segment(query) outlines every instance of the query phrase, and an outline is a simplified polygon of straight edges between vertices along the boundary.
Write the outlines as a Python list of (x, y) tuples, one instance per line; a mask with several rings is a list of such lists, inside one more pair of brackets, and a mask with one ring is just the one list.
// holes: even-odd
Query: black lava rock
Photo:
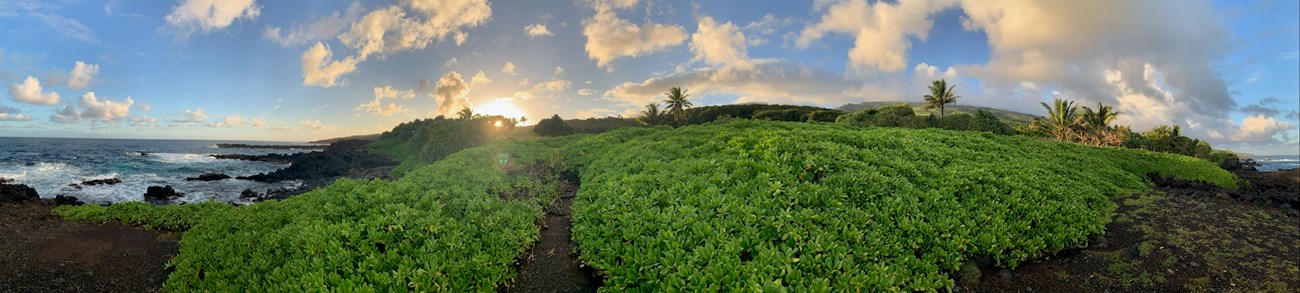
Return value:
[(20, 202), (33, 199), (38, 199), (39, 195), (35, 189), (26, 185), (16, 184), (0, 184), (0, 202)]
[(170, 186), (151, 186), (147, 188), (147, 192), (143, 195), (146, 199), (157, 200), (168, 200), (176, 198), (181, 196), (182, 194), (178, 193)]
[(224, 174), (211, 173), (207, 173), (196, 177), (185, 178), (186, 181), (214, 181), (227, 179), (232, 178), (231, 176)]

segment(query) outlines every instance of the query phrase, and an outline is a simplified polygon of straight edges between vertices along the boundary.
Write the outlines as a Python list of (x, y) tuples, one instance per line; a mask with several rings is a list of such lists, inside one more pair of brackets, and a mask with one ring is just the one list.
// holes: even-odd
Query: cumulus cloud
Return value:
[(1258, 115), (1254, 115), (1245, 118), (1237, 129), (1229, 138), (1237, 142), (1280, 142), (1274, 137), (1281, 132), (1291, 129), (1292, 125), (1286, 122), (1279, 121), (1275, 118)]
[(198, 108), (194, 110), (186, 110), (181, 113), (177, 113), (177, 118), (169, 121), (176, 124), (181, 124), (202, 123), (206, 121), (208, 117), (205, 110), (202, 108)]
[(0, 121), (28, 121), (32, 120), (31, 116), (23, 114), (19, 109), (14, 108), (10, 107), (0, 104)]
[(549, 36), (553, 35), (551, 31), (547, 27), (546, 25), (542, 24), (532, 24), (525, 27), (524, 29), (527, 35), (534, 38), (538, 37)]
[(81, 89), (87, 86), (98, 72), (100, 66), (92, 64), (88, 64), (81, 61), (76, 61), (72, 70), (69, 75), (70, 76), (67, 82), (67, 87), (74, 89)]
[(262, 117), (250, 117), (248, 121), (249, 125), (253, 127), (258, 128), (264, 127), (267, 123), (266, 119)]
[(180, 38), (186, 38), (191, 35), (198, 32), (206, 33), (226, 28), (239, 19), (253, 20), (260, 15), (261, 7), (257, 5), (256, 0), (184, 0), (178, 5), (173, 7), (171, 11), (165, 18), (167, 25), (171, 27)]
[(517, 75), (517, 69), (514, 63), (512, 62), (506, 62), (502, 69), (501, 70), (502, 73), (505, 73), (511, 75)]
[(708, 65), (724, 67), (731, 67), (743, 69), (748, 69), (754, 67), (747, 55), (747, 45), (744, 34), (735, 25), (730, 22), (719, 24), (711, 17), (705, 16), (699, 20), (697, 32), (691, 35), (690, 49), (696, 54), (693, 61), (702, 61)]
[(87, 119), (98, 119), (102, 121), (111, 122), (124, 118), (129, 114), (130, 108), (134, 103), (133, 99), (128, 97), (121, 101), (113, 101), (107, 98), (101, 99), (96, 96), (94, 92), (86, 92), (78, 102), (82, 109), (81, 117)]
[(474, 88), (489, 84), (493, 81), (488, 78), (482, 70), (478, 70), (475, 75), (471, 77), (470, 84), (470, 88)]
[(470, 90), (469, 85), (464, 82), (460, 74), (452, 70), (440, 78), (435, 85), (434, 96), (438, 104), (436, 112), (439, 115), (449, 115), (465, 107), (472, 107), (472, 104), (468, 101), (467, 96)]
[(314, 131), (321, 130), (329, 130), (334, 127), (331, 125), (322, 123), (320, 120), (302, 120), (299, 122), (299, 126), (308, 130)]
[(392, 99), (396, 98), (403, 99), (412, 99), (416, 94), (416, 90), (398, 90), (388, 85), (383, 87), (374, 87), (374, 98), (367, 103), (357, 106), (353, 111), (372, 113), (383, 116), (390, 116), (409, 111), (409, 109), (405, 107), (392, 102), (384, 103), (382, 99)]
[(54, 105), (58, 103), (60, 99), (59, 93), (51, 92), (44, 92), (39, 80), (31, 76), (27, 76), (25, 80), (21, 83), (16, 83), (9, 86), (9, 96), (13, 101), (23, 103), (37, 105)]
[(290, 28), (286, 30), (271, 25), (265, 29), (262, 36), (266, 40), (279, 44), (284, 47), (331, 39), (337, 36), (361, 15), (364, 9), (359, 2), (352, 2), (344, 12), (335, 11), (330, 14), (322, 16), (311, 24), (295, 24)]
[[(896, 3), (879, 2), (869, 3), (865, 0), (849, 0), (823, 7), (825, 13), (818, 22), (803, 29), (796, 42), (797, 47), (806, 48), (829, 33), (840, 33), (855, 36), (855, 45), (848, 53), (848, 67), (857, 73), (868, 74), (880, 71), (887, 72), (897, 72), (905, 69), (908, 63), (906, 53), (911, 45), (910, 36), (925, 41), (934, 22), (929, 17), (953, 5), (955, 0), (934, 0), (900, 1)], [(1004, 5), (1000, 3), (991, 5)]]
[(155, 118), (149, 117), (145, 115), (140, 115), (142, 116), (133, 117), (129, 119), (129, 123), (133, 126), (140, 127), (155, 127), (157, 124), (157, 119)]
[(70, 104), (65, 104), (60, 110), (56, 111), (55, 114), (50, 117), (50, 121), (54, 122), (67, 124), (78, 123), (81, 121), (81, 113), (74, 107)]
[(579, 89), (577, 92), (578, 95), (584, 96), (588, 96), (593, 95), (597, 93), (595, 90), (587, 88), (582, 88), (584, 89)]
[(313, 47), (304, 52), (301, 58), (304, 81), (304, 85), (311, 85), (329, 88), (343, 83), (340, 79), (341, 76), (356, 70), (357, 59), (350, 56), (340, 60), (332, 60), (333, 55), (329, 47), (321, 42), (317, 42)]
[(358, 59), (366, 60), (373, 55), (383, 56), (391, 53), (424, 49), (434, 41), (444, 39), (450, 36), (459, 45), (465, 41), (468, 35), (462, 29), (479, 25), (490, 19), (492, 11), (486, 0), (458, 0), (450, 1), (428, 0), (408, 0), (402, 2), (417, 13), (411, 16), (399, 6), (393, 5), (371, 11), (351, 26), (349, 30), (338, 37), (342, 43), (358, 51)]
[(629, 8), (635, 5), (637, 1), (632, 0), (622, 1), (598, 1), (594, 3), (596, 14), (591, 18), (583, 21), (583, 35), (587, 37), (585, 48), (590, 59), (596, 60), (599, 67), (609, 68), (610, 63), (618, 58), (629, 57), (635, 57), (654, 53), (682, 43), (686, 40), (687, 34), (683, 27), (671, 24), (647, 22), (641, 25), (634, 24), (618, 17), (616, 10)]
[(242, 125), (244, 121), (242, 117), (237, 114), (233, 114), (235, 115), (230, 115), (221, 120), (208, 124), (207, 126), (215, 128), (232, 127), (238, 126)]

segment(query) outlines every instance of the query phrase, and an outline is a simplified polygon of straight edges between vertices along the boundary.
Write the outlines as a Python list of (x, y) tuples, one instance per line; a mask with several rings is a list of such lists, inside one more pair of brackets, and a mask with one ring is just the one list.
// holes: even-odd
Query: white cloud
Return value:
[(262, 117), (250, 117), (248, 121), (249, 125), (255, 128), (260, 128), (264, 127), (267, 123), (266, 119)]
[(371, 11), (364, 16), (346, 32), (339, 36), (339, 40), (344, 44), (358, 51), (358, 60), (366, 60), (372, 55), (382, 56), (391, 53), (424, 49), (434, 41), (443, 39), (449, 36), (460, 46), (469, 38), (463, 29), (480, 25), (490, 18), (492, 11), (486, 0), (456, 0), (452, 1), (432, 0), (405, 0), (404, 3), (419, 15), (409, 15), (400, 7), (395, 5)]
[(142, 111), (151, 111), (152, 109), (152, 105), (147, 103), (141, 102), (135, 104), (136, 108)]
[(901, 1), (897, 3), (877, 2), (873, 4), (863, 0), (851, 0), (836, 3), (824, 8), (825, 13), (818, 22), (805, 28), (799, 35), (795, 45), (801, 48), (807, 48), (830, 32), (853, 35), (855, 39), (854, 47), (848, 52), (848, 68), (860, 74), (869, 74), (881, 71), (886, 72), (897, 72), (905, 69), (908, 63), (906, 53), (911, 46), (910, 36), (925, 41), (933, 24), (931, 16), (953, 5), (955, 0), (933, 0)]
[(279, 44), (284, 47), (331, 39), (337, 36), (361, 15), (364, 9), (359, 2), (354, 2), (342, 13), (335, 11), (330, 14), (321, 16), (318, 20), (309, 25), (296, 24), (283, 35), (281, 27), (269, 26), (263, 31), (263, 39)]
[(583, 110), (577, 112), (573, 118), (576, 119), (599, 118), (617, 116), (619, 115), (621, 111), (616, 110), (608, 108), (592, 108)]
[(72, 70), (69, 75), (70, 76), (67, 82), (68, 87), (74, 89), (81, 89), (87, 86), (98, 72), (99, 70), (99, 66), (94, 64), (88, 64), (81, 61), (76, 61)]
[(340, 60), (332, 60), (332, 53), (327, 45), (319, 42), (302, 54), (301, 60), (304, 80), (304, 85), (311, 85), (323, 87), (332, 87), (344, 83), (339, 80), (340, 76), (356, 70), (357, 59), (350, 56)]
[(690, 49), (696, 54), (693, 61), (702, 61), (709, 65), (727, 68), (749, 69), (753, 67), (753, 63), (749, 59), (747, 55), (747, 46), (744, 33), (740, 32), (738, 28), (730, 22), (719, 24), (711, 17), (706, 16), (700, 19), (697, 32), (693, 34), (691, 38)]
[(654, 53), (682, 43), (687, 39), (685, 28), (676, 25), (647, 22), (639, 26), (618, 17), (615, 10), (629, 8), (635, 5), (636, 1), (601, 1), (595, 3), (596, 14), (591, 18), (583, 21), (583, 33), (587, 38), (585, 48), (590, 59), (596, 60), (599, 67), (609, 68), (610, 63), (618, 58), (629, 57), (635, 57)]
[(549, 36), (553, 35), (551, 31), (547, 27), (546, 25), (542, 24), (532, 24), (525, 27), (524, 29), (527, 35), (534, 38), (538, 37)]
[(511, 75), (517, 75), (517, 69), (514, 63), (512, 62), (506, 62), (502, 69), (501, 70), (502, 73), (505, 73)]
[(463, 80), (457, 72), (451, 71), (440, 78), (437, 82), (435, 87), (434, 94), (438, 104), (436, 113), (439, 115), (449, 115), (459, 110), (464, 107), (473, 107), (466, 97), (470, 91), (470, 87)]
[(479, 70), (475, 75), (471, 77), (470, 84), (470, 88), (476, 88), (485, 85), (489, 84), (493, 81), (488, 78), (482, 70)]
[(732, 103), (748, 103), (752, 102), (809, 104), (832, 107), (847, 103), (871, 100), (900, 100), (907, 91), (898, 85), (909, 81), (896, 78), (882, 78), (871, 83), (843, 78), (840, 74), (780, 61), (756, 61), (755, 66), (747, 70), (726, 70), (715, 68), (706, 68), (650, 78), (640, 83), (628, 82), (618, 85), (604, 93), (604, 98), (622, 102), (634, 107), (640, 107), (648, 103), (661, 101), (666, 89), (677, 86), (689, 90), (692, 95), (727, 95), (739, 97)]
[(183, 39), (197, 32), (207, 33), (228, 27), (235, 21), (241, 19), (253, 20), (260, 15), (261, 9), (254, 0), (184, 0), (178, 5), (173, 7), (171, 11), (165, 18), (167, 24), (176, 32), (177, 36)]
[(559, 75), (563, 73), (566, 69), (564, 67), (560, 66), (556, 66), (556, 67), (553, 72), (555, 75)]
[(578, 95), (585, 96), (589, 96), (595, 94), (596, 92), (595, 90), (587, 88), (583, 88), (585, 89), (579, 89), (577, 92)]
[(443, 65), (444, 68), (453, 66), (458, 64), (459, 62), (457, 58), (452, 58), (443, 64), (445, 65)]
[(570, 88), (571, 82), (564, 80), (557, 79), (549, 81), (541, 82), (535, 84), (532, 88), (534, 92), (556, 92), (566, 90)]
[(1238, 129), (1229, 137), (1238, 142), (1279, 142), (1273, 137), (1279, 133), (1291, 129), (1292, 125), (1286, 122), (1276, 120), (1272, 117), (1268, 117), (1257, 115), (1245, 117)]
[(86, 92), (79, 101), (79, 104), (83, 110), (80, 114), (82, 118), (89, 119), (99, 119), (106, 122), (112, 122), (124, 118), (129, 114), (131, 105), (135, 103), (132, 98), (128, 97), (119, 102), (110, 100), (106, 98), (101, 100), (96, 96), (94, 92)]
[(372, 113), (383, 116), (391, 116), (399, 113), (408, 112), (408, 108), (402, 106), (392, 102), (384, 103), (382, 99), (392, 99), (396, 98), (405, 99), (412, 99), (416, 94), (416, 90), (399, 90), (395, 89), (390, 86), (374, 87), (374, 98), (367, 103), (359, 105), (353, 111)]
[(219, 121), (212, 123), (208, 124), (209, 127), (219, 128), (228, 127), (232, 127), (239, 126), (243, 124), (243, 118), (237, 114), (233, 114), (235, 115), (230, 115)]
[(16, 83), (9, 86), (9, 95), (12, 100), (17, 102), (38, 105), (54, 105), (58, 103), (60, 99), (59, 93), (51, 92), (44, 92), (38, 79), (29, 75), (22, 83)]
[(149, 117), (145, 115), (140, 115), (142, 116), (133, 117), (129, 119), (129, 123), (133, 126), (140, 127), (147, 127), (154, 128), (157, 124), (157, 119), (155, 118)]
[(170, 122), (179, 124), (202, 123), (206, 121), (208, 117), (205, 110), (202, 108), (198, 108), (194, 110), (186, 110), (182, 113), (177, 114), (178, 118), (171, 120)]
[(28, 121), (32, 120), (31, 116), (23, 114), (19, 109), (14, 108), (10, 107), (0, 104), (0, 121)]
[(308, 130), (314, 131), (321, 130), (329, 130), (334, 129), (332, 125), (322, 123), (320, 120), (302, 120), (299, 122), (299, 126)]

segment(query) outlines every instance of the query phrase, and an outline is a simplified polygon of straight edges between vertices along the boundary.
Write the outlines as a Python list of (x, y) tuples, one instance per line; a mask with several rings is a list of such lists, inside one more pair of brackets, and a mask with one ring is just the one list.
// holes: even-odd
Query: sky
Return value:
[(297, 141), (382, 132), (401, 122), (453, 113), (463, 108), (535, 121), (556, 114), (566, 118), (633, 116), (647, 104), (661, 101), (668, 87), (685, 87), (696, 106), (738, 103), (777, 103), (833, 107), (862, 101), (921, 101), (929, 82), (942, 78), (957, 86), (958, 104), (987, 106), (1041, 115), (1040, 102), (1064, 97), (1082, 105), (1111, 104), (1122, 113), (1116, 122), (1139, 131), (1170, 124), (1217, 147), (1255, 154), (1300, 154), (1300, 1), (1209, 1), (1183, 0), (1017, 1), (944, 0), (686, 1), (624, 0), (597, 1), (469, 0), (339, 1), (191, 0), (155, 1), (8, 0), (0, 2), (0, 136), (214, 139)]

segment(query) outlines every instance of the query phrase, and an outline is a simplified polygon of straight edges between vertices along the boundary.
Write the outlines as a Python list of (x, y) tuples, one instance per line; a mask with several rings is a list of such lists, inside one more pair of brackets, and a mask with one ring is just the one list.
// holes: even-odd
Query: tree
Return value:
[(468, 107), (466, 107), (461, 109), (461, 110), (457, 112), (458, 119), (465, 120), (469, 120), (477, 117), (475, 116), (478, 116)]
[(664, 118), (667, 116), (666, 113), (660, 110), (657, 103), (653, 103), (645, 105), (645, 110), (641, 112), (641, 116), (637, 118), (637, 121), (642, 124), (649, 126), (654, 126), (659, 124), (663, 122)]
[(573, 127), (557, 115), (554, 115), (550, 118), (544, 119), (538, 122), (538, 123), (533, 129), (534, 133), (543, 136), (548, 136), (546, 137), (568, 135), (574, 133)]
[(1059, 141), (1068, 141), (1073, 133), (1078, 121), (1078, 108), (1072, 101), (1059, 99), (1054, 99), (1054, 104), (1051, 106), (1044, 102), (1039, 103), (1048, 111), (1047, 120), (1042, 122), (1042, 127), (1044, 131), (1055, 138)]
[(674, 117), (675, 122), (675, 126), (681, 126), (681, 122), (684, 118), (685, 110), (693, 106), (693, 104), (687, 99), (689, 96), (686, 91), (678, 87), (672, 87), (666, 94), (667, 98), (664, 101), (668, 113)]
[(945, 105), (953, 103), (961, 97), (954, 94), (955, 86), (956, 85), (948, 86), (945, 79), (941, 79), (933, 82), (929, 87), (931, 94), (924, 96), (926, 104), (924, 109), (933, 109), (938, 108), (940, 111), (940, 119), (944, 116)]
[(1098, 103), (1096, 111), (1086, 106), (1082, 108), (1081, 124), (1086, 133), (1080, 137), (1086, 144), (1093, 145), (1117, 145), (1123, 142), (1123, 137), (1115, 132), (1110, 123), (1116, 119), (1120, 112), (1114, 111), (1112, 107)]

